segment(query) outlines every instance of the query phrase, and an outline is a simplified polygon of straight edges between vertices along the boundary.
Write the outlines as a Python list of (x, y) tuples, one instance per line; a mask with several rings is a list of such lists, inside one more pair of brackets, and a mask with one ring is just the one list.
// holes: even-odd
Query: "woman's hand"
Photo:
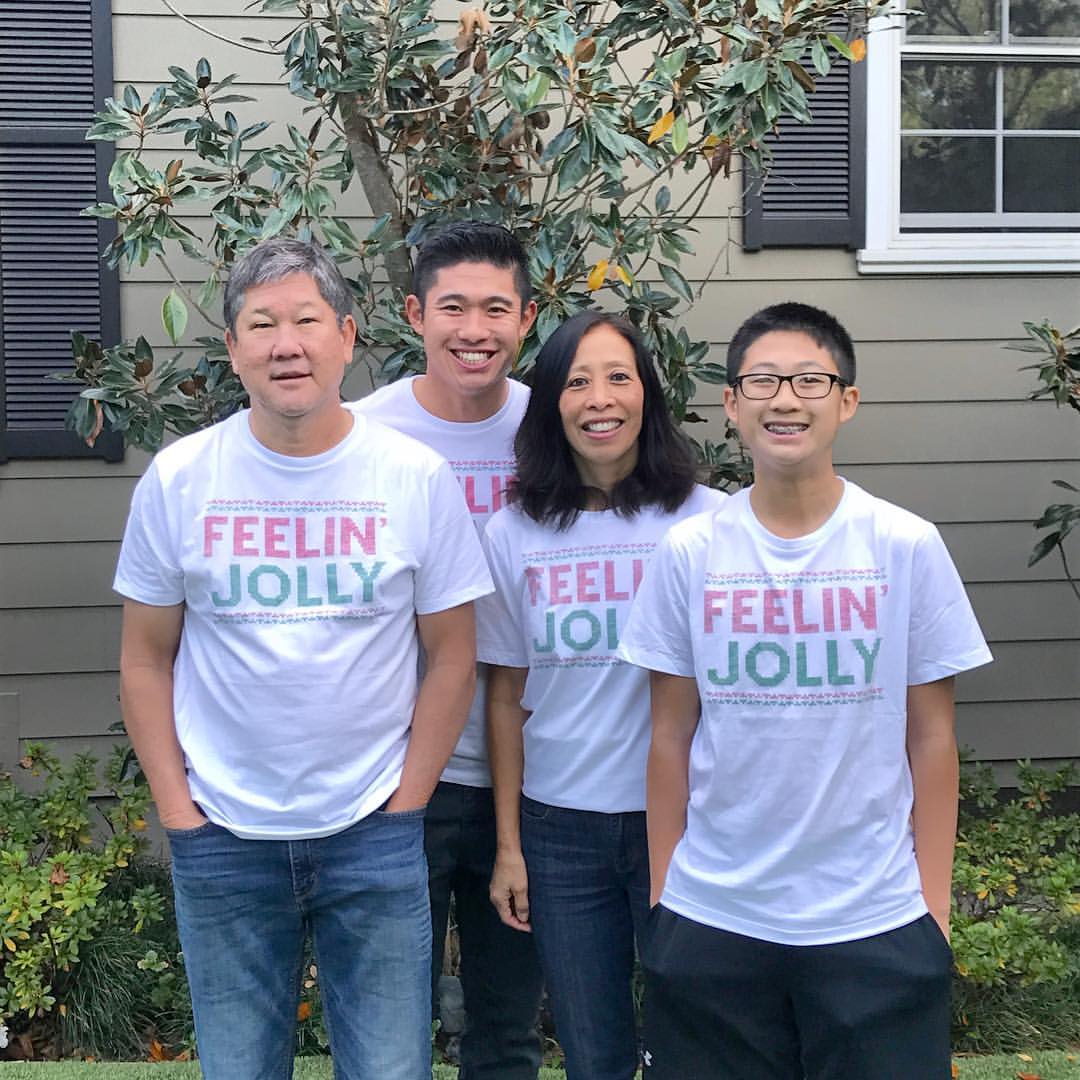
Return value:
[(530, 933), (527, 868), (520, 850), (516, 852), (497, 852), (489, 891), (489, 896), (501, 919), (505, 924), (517, 930)]

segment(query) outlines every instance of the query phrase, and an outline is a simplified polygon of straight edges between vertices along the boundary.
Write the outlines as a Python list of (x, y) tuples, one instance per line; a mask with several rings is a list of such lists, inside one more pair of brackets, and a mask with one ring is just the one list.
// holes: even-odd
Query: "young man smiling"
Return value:
[[(225, 291), (226, 344), (252, 406), (159, 452), (136, 488), (114, 584), (125, 599), (121, 651), (121, 694), (124, 719), (169, 837), (177, 917), (192, 997), (201, 1069), (208, 1080), (254, 1080), (290, 1076), (305, 935), (313, 939), (334, 1065), (340, 1080), (423, 1080), (430, 1077), (430, 926), (423, 847), (423, 810), (464, 722), (475, 680), (473, 599), (490, 590), (490, 578), (461, 494), (445, 462), (430, 450), (341, 406), (340, 387), (355, 338), (351, 291), (334, 262), (320, 248), (282, 237), (259, 244), (234, 264)], [(422, 680), (416, 674), (421, 644), (429, 662)]]
[(755, 483), (714, 511), (674, 526), (650, 564), (622, 640), (622, 656), (652, 671), (652, 734), (647, 799), (653, 909), (651, 932), (644, 955), (646, 1076), (669, 1080), (715, 1075), (749, 1080), (948, 1079), (951, 957), (947, 942), (957, 788), (953, 676), (991, 659), (957, 574), (934, 526), (836, 476), (831, 451), (839, 430), (856, 412), (855, 355), (849, 335), (832, 315), (792, 302), (762, 310), (742, 324), (729, 345), (724, 407), (754, 459)]
[[(461, 485), (478, 532), (501, 505), (514, 467), (513, 440), (528, 398), (527, 388), (507, 377), (536, 315), (524, 249), (512, 234), (498, 225), (469, 221), (449, 225), (426, 241), (415, 256), (413, 292), (405, 301), (408, 320), (424, 341), (426, 373), (390, 384), (356, 404), (361, 411), (431, 447), (448, 460)], [(481, 664), (469, 720), (429, 804), (424, 825), (433, 927), (432, 980), (436, 1003), (451, 897), (459, 930), (466, 1025), (461, 1044), (461, 1080), (535, 1080), (542, 1055), (536, 1020), (543, 985), (532, 940), (502, 925), (487, 896), (496, 848), (495, 816), (486, 748), (484, 716), (485, 669)]]

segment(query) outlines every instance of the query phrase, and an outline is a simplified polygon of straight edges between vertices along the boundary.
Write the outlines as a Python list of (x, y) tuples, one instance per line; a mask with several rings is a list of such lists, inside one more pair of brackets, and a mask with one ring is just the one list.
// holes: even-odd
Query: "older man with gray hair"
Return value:
[[(335, 263), (315, 245), (278, 238), (256, 246), (234, 265), (225, 293), (230, 363), (248, 392), (251, 407), (158, 453), (136, 489), (114, 584), (124, 602), (121, 685), (124, 719), (170, 841), (178, 923), (192, 995), (201, 1066), (208, 1080), (290, 1076), (304, 938), (312, 937), (337, 1080), (426, 1080), (430, 1075), (430, 925), (423, 842), (423, 810), (465, 722), (474, 684), (475, 652), (472, 601), (492, 588), (466, 505), (450, 469), (433, 451), (340, 403), (340, 387), (356, 339), (350, 291)], [(419, 646), (428, 656), (423, 678), (416, 676)]]

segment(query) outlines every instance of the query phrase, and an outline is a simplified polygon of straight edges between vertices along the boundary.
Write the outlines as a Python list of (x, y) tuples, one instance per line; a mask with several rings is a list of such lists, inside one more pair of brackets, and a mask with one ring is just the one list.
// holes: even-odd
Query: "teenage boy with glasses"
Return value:
[(647, 782), (653, 913), (644, 957), (646, 1076), (673, 1080), (706, 1075), (752, 1080), (945, 1079), (949, 1076), (949, 996), (952, 960), (947, 940), (957, 793), (953, 676), (991, 660), (957, 574), (935, 527), (841, 479), (833, 470), (832, 442), (858, 406), (853, 346), (834, 317), (804, 304), (784, 303), (760, 311), (739, 328), (729, 347), (725, 409), (753, 458), (756, 483), (715, 510), (674, 526), (648, 568), (622, 641), (623, 657), (651, 670), (653, 729)]

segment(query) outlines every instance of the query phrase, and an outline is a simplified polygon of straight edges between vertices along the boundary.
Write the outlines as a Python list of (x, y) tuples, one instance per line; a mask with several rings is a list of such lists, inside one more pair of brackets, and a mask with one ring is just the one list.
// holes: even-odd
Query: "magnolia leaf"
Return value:
[(621, 282), (628, 287), (632, 287), (633, 283), (633, 277), (627, 270), (620, 265), (615, 267), (615, 272)]
[(601, 287), (606, 279), (609, 266), (609, 260), (603, 259), (598, 261), (590, 272), (587, 279), (587, 285), (590, 291), (596, 291)]
[(657, 142), (667, 134), (672, 128), (675, 122), (675, 115), (673, 111), (669, 111), (662, 116), (651, 128), (647, 138), (647, 143), (651, 145)]
[(173, 344), (177, 344), (183, 335), (188, 321), (188, 313), (187, 306), (174, 288), (168, 293), (162, 304), (161, 316), (163, 326)]
[(676, 154), (681, 154), (686, 150), (689, 143), (689, 126), (685, 114), (681, 114), (676, 120), (673, 127), (672, 136), (672, 147)]
[(867, 45), (865, 39), (860, 38), (852, 41), (849, 46), (852, 62), (859, 63), (865, 59), (867, 52)]
[(595, 57), (597, 48), (596, 39), (590, 36), (579, 40), (575, 46), (574, 51), (574, 60), (579, 63), (587, 64)]

